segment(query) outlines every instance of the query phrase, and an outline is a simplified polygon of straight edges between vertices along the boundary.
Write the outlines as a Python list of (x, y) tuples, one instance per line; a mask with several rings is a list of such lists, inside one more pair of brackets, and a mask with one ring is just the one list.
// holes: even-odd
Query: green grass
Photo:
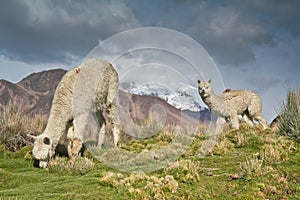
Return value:
[[(262, 131), (262, 129), (245, 127), (237, 131), (231, 131), (219, 137), (215, 147), (209, 151), (207, 156), (200, 156), (201, 147), (208, 139), (202, 135), (196, 135), (194, 141), (180, 158), (165, 168), (146, 173), (133, 173), (117, 171), (94, 159), (88, 158), (93, 164), (86, 167), (81, 160), (72, 165), (68, 164), (67, 160), (63, 158), (57, 158), (52, 166), (47, 170), (34, 168), (31, 152), (31, 147), (25, 147), (13, 153), (0, 146), (0, 199), (300, 199), (300, 155), (299, 144), (285, 137), (279, 136), (269, 130)], [(165, 146), (172, 140), (172, 136), (159, 135), (145, 140), (133, 140), (122, 144), (121, 148), (126, 151), (138, 153), (145, 151), (152, 151)]]

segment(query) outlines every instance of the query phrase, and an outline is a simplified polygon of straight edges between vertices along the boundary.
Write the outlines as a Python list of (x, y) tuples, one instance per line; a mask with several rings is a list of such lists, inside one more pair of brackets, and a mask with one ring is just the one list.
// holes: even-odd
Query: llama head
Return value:
[(211, 92), (211, 80), (210, 80), (206, 82), (207, 81), (202, 81), (198, 80), (198, 90), (201, 97), (205, 97), (209, 96), (209, 95)]
[(52, 141), (50, 137), (49, 138), (46, 134), (42, 134), (38, 136), (29, 136), (35, 139), (33, 148), (32, 153), (35, 159), (39, 160), (39, 167), (42, 168), (46, 168), (49, 160), (54, 154), (54, 150), (52, 148)]

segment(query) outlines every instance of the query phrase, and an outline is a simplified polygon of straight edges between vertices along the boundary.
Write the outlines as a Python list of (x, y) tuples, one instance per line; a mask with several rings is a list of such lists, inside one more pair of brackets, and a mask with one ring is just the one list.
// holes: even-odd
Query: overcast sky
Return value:
[(2, 0), (0, 8), (0, 79), (5, 79), (16, 83), (29, 74), (47, 69), (60, 68), (69, 69), (80, 63), (97, 44), (115, 34), (129, 29), (143, 27), (162, 27), (172, 29), (186, 34), (201, 44), (213, 59), (219, 68), (226, 88), (250, 89), (259, 93), (263, 101), (263, 111), (269, 123), (280, 108), (289, 88), (295, 88), (300, 85), (300, 19), (300, 0), (253, 0), (249, 1), (231, 0), (226, 1), (174, 0), (144, 0), (112, 1), (47, 0)]

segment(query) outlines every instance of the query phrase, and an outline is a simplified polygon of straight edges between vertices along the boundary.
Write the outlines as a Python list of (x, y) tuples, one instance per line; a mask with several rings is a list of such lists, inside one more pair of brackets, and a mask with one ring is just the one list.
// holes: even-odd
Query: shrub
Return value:
[(4, 144), (8, 150), (13, 151), (18, 150), (27, 145), (32, 144), (26, 136), (28, 134), (37, 134), (42, 132), (45, 127), (45, 121), (41, 115), (27, 115), (22, 111), (21, 106), (17, 106), (14, 102), (9, 102), (0, 112), (0, 144)]
[(288, 136), (292, 138), (299, 143), (300, 139), (300, 93), (300, 89), (293, 91), (290, 89), (288, 92), (286, 101), (283, 105), (282, 109), (279, 116), (278, 131), (280, 135)]

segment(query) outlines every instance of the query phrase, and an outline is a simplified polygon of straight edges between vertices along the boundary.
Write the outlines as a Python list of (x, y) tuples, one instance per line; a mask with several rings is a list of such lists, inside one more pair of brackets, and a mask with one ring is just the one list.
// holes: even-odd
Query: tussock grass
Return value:
[(199, 161), (189, 160), (180, 160), (173, 163), (167, 168), (166, 169), (166, 174), (174, 174), (176, 179), (184, 183), (191, 183), (199, 181), (200, 179), (199, 173), (201, 170), (200, 162)]
[(85, 174), (91, 170), (94, 169), (95, 165), (93, 161), (85, 157), (78, 157), (73, 160), (69, 160), (68, 158), (64, 157), (56, 157), (52, 159), (51, 159), (48, 164), (48, 167), (47, 167), (50, 173), (73, 174), (72, 175), (82, 174), (81, 175)]
[(288, 152), (286, 151), (281, 147), (276, 145), (268, 144), (263, 146), (261, 151), (260, 152), (260, 156), (262, 160), (266, 163), (276, 163), (284, 161), (288, 159)]
[(20, 149), (24, 146), (31, 144), (31, 141), (25, 136), (28, 134), (32, 134), (36, 135), (42, 132), (46, 125), (45, 121), (41, 115), (27, 115), (22, 111), (21, 107), (10, 101), (0, 112), (0, 144), (5, 144), (6, 148), (11, 151), (15, 151)]
[(124, 175), (119, 173), (109, 172), (105, 173), (101, 179), (102, 184), (104, 183), (110, 185), (115, 188), (119, 190), (126, 190), (133, 197), (137, 199), (168, 199), (169, 193), (173, 194), (177, 192), (179, 186), (177, 182), (172, 175), (167, 175), (162, 177), (158, 177), (153, 175), (148, 175), (142, 172), (138, 173), (133, 173), (129, 175)]
[(244, 172), (246, 175), (251, 176), (262, 176), (263, 174), (263, 161), (259, 159), (256, 157), (252, 158), (248, 158), (247, 160), (240, 163), (240, 167), (243, 173)]
[(278, 132), (281, 135), (288, 136), (294, 139), (295, 141), (300, 142), (300, 93), (300, 89), (298, 89), (294, 91), (290, 89), (287, 94), (287, 98), (285, 103), (284, 103), (281, 111), (279, 115)]
[(249, 136), (248, 138), (245, 134), (239, 133), (238, 133), (236, 137), (237, 141), (236, 140), (236, 145), (237, 147), (241, 147), (245, 146), (245, 145), (248, 141)]

